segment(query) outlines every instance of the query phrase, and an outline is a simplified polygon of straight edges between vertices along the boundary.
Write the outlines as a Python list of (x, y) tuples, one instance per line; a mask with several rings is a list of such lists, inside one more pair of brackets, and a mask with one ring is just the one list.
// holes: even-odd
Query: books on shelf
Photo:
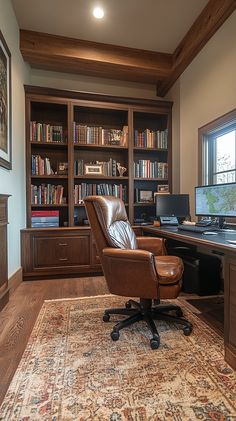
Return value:
[(101, 165), (101, 174), (104, 176), (109, 176), (107, 177), (113, 176), (117, 176), (117, 160), (110, 158), (109, 161), (95, 161), (87, 163), (88, 162), (85, 163), (83, 159), (77, 160), (74, 163), (74, 175), (77, 176), (82, 176), (86, 175), (85, 166), (85, 164), (94, 165), (99, 164), (97, 165)]
[(62, 125), (53, 125), (34, 121), (30, 121), (30, 141), (33, 142), (46, 142), (66, 143), (67, 140), (66, 131), (64, 130)]
[(79, 204), (83, 203), (84, 196), (85, 197), (89, 195), (106, 195), (113, 196), (117, 197), (121, 199), (125, 202), (127, 202), (127, 188), (125, 185), (119, 184), (112, 184), (104, 183), (98, 184), (82, 183), (74, 186), (74, 202), (75, 204)]
[(158, 178), (167, 179), (168, 177), (168, 163), (164, 162), (160, 162), (148, 160), (139, 160), (138, 162), (134, 162), (134, 177), (137, 178)]
[(39, 205), (48, 204), (46, 205), (56, 204), (60, 205), (65, 203), (65, 199), (63, 196), (64, 188), (62, 185), (42, 184), (40, 185), (31, 185), (31, 204), (34, 205)]
[(123, 126), (123, 129), (112, 129), (104, 128), (100, 126), (90, 126), (79, 124), (75, 122), (73, 124), (73, 134), (74, 144), (79, 144), (98, 145), (103, 146), (107, 145), (128, 146), (128, 126)]
[(37, 175), (53, 175), (54, 173), (51, 166), (50, 159), (46, 157), (47, 158), (43, 158), (39, 155), (32, 155), (31, 159), (32, 163), (31, 165), (32, 171), (32, 176)]
[(57, 210), (32, 210), (31, 215), (31, 224), (32, 228), (59, 227), (59, 211)]
[(162, 131), (152, 131), (148, 129), (143, 130), (145, 131), (140, 131), (136, 129), (134, 132), (134, 145), (135, 147), (146, 148), (167, 149), (168, 145), (168, 133), (167, 129)]

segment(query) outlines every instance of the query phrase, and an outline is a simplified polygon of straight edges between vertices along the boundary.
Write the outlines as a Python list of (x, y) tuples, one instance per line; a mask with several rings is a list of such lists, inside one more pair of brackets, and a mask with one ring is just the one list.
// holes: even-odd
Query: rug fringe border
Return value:
[(103, 295), (88, 296), (80, 297), (63, 298), (53, 299), (48, 299), (44, 300), (45, 303), (50, 302), (70, 301), (75, 301), (79, 300), (88, 299), (103, 298), (115, 296), (113, 297), (117, 296), (113, 294), (105, 294)]

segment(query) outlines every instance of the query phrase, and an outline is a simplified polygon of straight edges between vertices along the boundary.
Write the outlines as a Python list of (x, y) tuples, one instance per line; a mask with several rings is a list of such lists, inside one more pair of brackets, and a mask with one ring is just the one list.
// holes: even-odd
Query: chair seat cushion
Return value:
[(183, 271), (183, 264), (182, 260), (178, 257), (165, 255), (166, 256), (159, 256), (155, 257), (155, 264), (158, 275), (160, 285), (170, 285), (175, 284), (181, 280)]

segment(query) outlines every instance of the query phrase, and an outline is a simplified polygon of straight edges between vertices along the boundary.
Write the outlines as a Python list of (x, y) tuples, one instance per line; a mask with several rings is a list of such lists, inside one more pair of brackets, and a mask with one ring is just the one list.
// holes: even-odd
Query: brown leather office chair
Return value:
[(171, 304), (161, 305), (159, 299), (173, 299), (177, 297), (181, 288), (181, 281), (183, 270), (183, 264), (181, 258), (166, 255), (165, 240), (161, 238), (149, 237), (136, 237), (128, 220), (124, 204), (121, 200), (112, 196), (87, 196), (84, 201), (92, 232), (94, 236), (99, 256), (110, 293), (127, 297), (140, 297), (140, 303), (130, 299), (126, 304), (125, 308), (105, 309), (103, 320), (108, 323), (111, 314), (121, 314), (130, 316), (115, 325), (111, 333), (112, 340), (119, 340), (119, 330), (141, 320), (145, 320), (153, 335), (150, 341), (152, 349), (158, 348), (160, 343), (159, 335), (154, 320), (159, 319), (181, 323), (185, 335), (189, 335), (192, 330), (192, 324), (182, 317), (183, 313), (180, 307)]

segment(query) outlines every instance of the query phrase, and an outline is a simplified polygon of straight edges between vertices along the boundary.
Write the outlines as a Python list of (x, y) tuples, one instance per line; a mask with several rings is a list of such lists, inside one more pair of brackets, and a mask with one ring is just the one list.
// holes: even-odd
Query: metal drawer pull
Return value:
[(69, 259), (67, 258), (61, 258), (58, 260), (63, 261), (67, 261)]
[(67, 246), (67, 243), (59, 243), (59, 246)]

